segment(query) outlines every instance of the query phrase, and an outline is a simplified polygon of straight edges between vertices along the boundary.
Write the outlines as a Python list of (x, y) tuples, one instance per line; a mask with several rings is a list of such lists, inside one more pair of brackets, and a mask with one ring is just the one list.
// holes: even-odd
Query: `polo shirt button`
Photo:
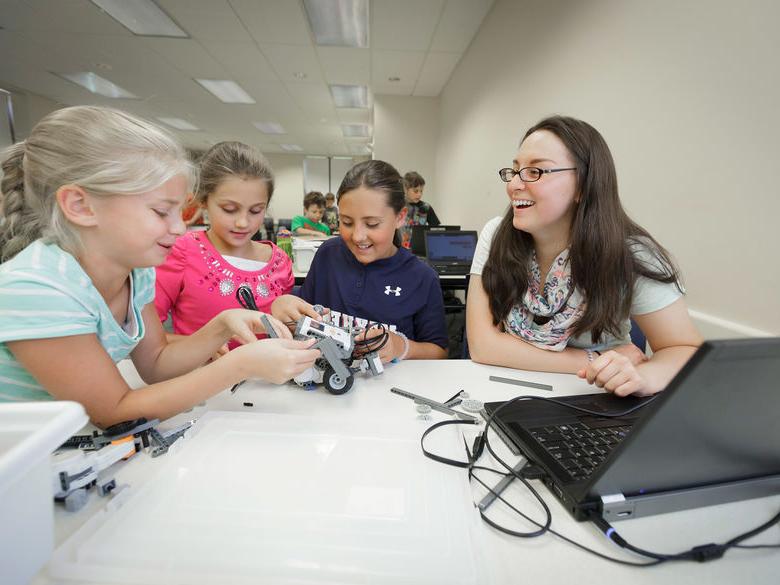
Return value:
[(356, 287), (360, 287), (362, 286), (362, 282), (361, 281), (357, 281), (356, 283)]

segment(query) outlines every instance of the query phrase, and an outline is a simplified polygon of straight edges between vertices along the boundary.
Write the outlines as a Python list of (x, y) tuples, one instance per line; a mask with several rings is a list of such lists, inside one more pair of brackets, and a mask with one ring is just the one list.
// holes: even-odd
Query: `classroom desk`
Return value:
[[(248, 381), (234, 394), (224, 391), (202, 405), (163, 424), (196, 418), (211, 410), (323, 417), (331, 421), (370, 420), (410, 425), (410, 433), (417, 438), (434, 421), (448, 419), (447, 415), (432, 411), (432, 422), (420, 421), (411, 400), (388, 391), (393, 386), (443, 402), (460, 390), (466, 390), (474, 398), (484, 401), (507, 400), (521, 392), (550, 396), (592, 392), (593, 388), (574, 376), (518, 371), (476, 364), (468, 360), (408, 361), (389, 366), (380, 377), (358, 375), (351, 391), (343, 396), (331, 396), (322, 387), (308, 392), (292, 384), (277, 386)], [(686, 584), (747, 582), (753, 584), (776, 583), (780, 572), (780, 553), (776, 550), (731, 550), (723, 559), (709, 563), (668, 563), (654, 568), (638, 569), (609, 563), (581, 551), (551, 535), (530, 539), (518, 539), (500, 533), (480, 522), (486, 558), (491, 566), (490, 583), (504, 584), (525, 582), (595, 584), (629, 582), (633, 584), (665, 583)], [(632, 544), (652, 551), (677, 552), (704, 543), (725, 541), (765, 521), (776, 513), (780, 503), (779, 496), (619, 522), (617, 529)], [(639, 560), (625, 554), (588, 523), (576, 523), (539, 482), (533, 482), (551, 508), (554, 528), (588, 547), (619, 558)], [(91, 493), (87, 508), (73, 515), (58, 506), (55, 513), (55, 547), (103, 507), (107, 501)], [(154, 470), (165, 463), (165, 456), (153, 459), (145, 452), (120, 465), (116, 474), (118, 484), (142, 485)], [(504, 493), (513, 503), (536, 517), (541, 517), (529, 496), (516, 481)], [(553, 393), (489, 381), (489, 374), (551, 384)], [(757, 543), (780, 543), (780, 527), (775, 526), (750, 542)], [(513, 518), (495, 503), (491, 509), (494, 520), (512, 525)], [(473, 501), (478, 502), (486, 492), (474, 483), (472, 489)], [(55, 583), (43, 569), (33, 583)], [(504, 456), (508, 451), (496, 437), (493, 442)], [(447, 468), (462, 481), (466, 471)], [(464, 427), (464, 433), (476, 433), (475, 427)], [(491, 465), (487, 452), (481, 462)], [(269, 475), (284, 471), (267, 469)], [(518, 531), (529, 528), (515, 523)], [(429, 465), (444, 467), (430, 460)], [(414, 457), (424, 457), (420, 451)]]

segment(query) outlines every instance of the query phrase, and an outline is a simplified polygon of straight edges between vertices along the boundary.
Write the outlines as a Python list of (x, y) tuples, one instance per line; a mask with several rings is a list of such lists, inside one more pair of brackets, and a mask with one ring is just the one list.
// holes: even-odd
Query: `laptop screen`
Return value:
[(440, 225), (436, 226), (424, 225), (414, 225), (412, 228), (410, 246), (412, 253), (418, 256), (425, 256), (425, 237), (424, 235), (426, 231), (458, 231), (461, 229), (459, 225)]
[(427, 257), (430, 262), (447, 262), (470, 263), (473, 259), (474, 254), (477, 242), (477, 231), (449, 231), (439, 232), (429, 231), (425, 233), (426, 243)]

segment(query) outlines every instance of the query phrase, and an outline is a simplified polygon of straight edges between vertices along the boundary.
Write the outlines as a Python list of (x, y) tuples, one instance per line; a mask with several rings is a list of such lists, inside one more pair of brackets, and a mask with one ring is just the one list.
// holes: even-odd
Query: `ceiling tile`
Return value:
[(132, 36), (131, 32), (88, 0), (62, 0), (55, 2), (48, 0), (27, 0), (20, 2), (3, 2), (0, 19), (0, 25), (9, 30), (50, 31), (91, 34)]
[(493, 0), (448, 0), (445, 7), (431, 43), (430, 50), (436, 52), (464, 52), (477, 32), (484, 18), (493, 4)]
[(313, 42), (306, 18), (300, 2), (285, 0), (232, 0), (231, 5), (242, 20), (256, 42), (261, 44), (274, 43), (293, 44), (311, 46)]
[(144, 40), (151, 49), (163, 57), (166, 61), (184, 74), (192, 78), (223, 79), (225, 67), (211, 56), (198, 42), (191, 39), (149, 38)]
[[(259, 47), (281, 80), (293, 82), (322, 83), (324, 80), (315, 49), (311, 46), (286, 45), (274, 44), (264, 44)], [(305, 75), (304, 81), (294, 76), (297, 72)]]
[(370, 11), (371, 25), (370, 46), (374, 49), (421, 51), (427, 51), (441, 14), (444, 0), (373, 0)]
[(176, 13), (175, 18), (177, 22), (190, 36), (199, 40), (238, 41), (251, 41), (251, 38), (239, 19), (232, 10), (218, 9), (214, 10), (181, 10)]
[[(372, 86), (376, 93), (388, 93), (404, 95), (409, 95), (414, 88), (417, 81), (424, 62), (425, 52), (391, 51), (384, 51), (374, 50), (372, 64)], [(388, 81), (392, 77), (398, 77), (401, 81), (394, 82)]]
[(461, 53), (438, 53), (430, 52), (427, 56), (418, 81), (414, 89), (413, 95), (418, 96), (429, 96), (433, 97), (438, 96), (441, 91), (448, 80), (461, 57)]
[(237, 77), (249, 74), (265, 80), (278, 80), (278, 77), (265, 57), (253, 42), (201, 41), (204, 48), (218, 61), (222, 64), (232, 77)]

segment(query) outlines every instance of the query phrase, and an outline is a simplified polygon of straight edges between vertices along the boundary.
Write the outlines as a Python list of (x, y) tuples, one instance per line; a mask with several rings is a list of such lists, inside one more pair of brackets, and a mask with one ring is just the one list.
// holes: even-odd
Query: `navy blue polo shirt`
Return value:
[(445, 320), (442, 294), (438, 277), (435, 271), (404, 248), (400, 248), (392, 257), (378, 260), (366, 265), (362, 264), (355, 258), (341, 238), (333, 238), (323, 243), (317, 251), (300, 292), (299, 296), (311, 304), (320, 304), (340, 313), (368, 321), (394, 325), (411, 340), (434, 343), (446, 349), (449, 344)]

